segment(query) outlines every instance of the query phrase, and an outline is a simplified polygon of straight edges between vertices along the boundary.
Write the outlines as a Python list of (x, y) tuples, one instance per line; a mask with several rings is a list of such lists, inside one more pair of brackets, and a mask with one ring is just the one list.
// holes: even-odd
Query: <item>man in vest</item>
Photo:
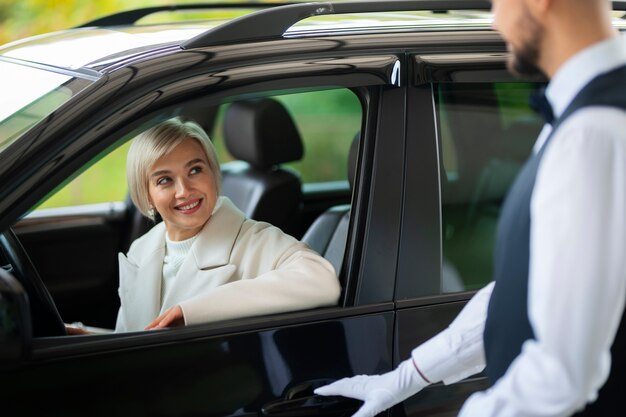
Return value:
[(446, 330), (414, 349), (410, 357), (388, 374), (347, 378), (316, 390), (318, 394), (352, 397), (365, 401), (355, 417), (373, 416), (414, 394), (433, 382), (453, 383), (485, 369), (491, 388), (471, 395), (461, 409), (460, 416), (517, 416), (624, 415), (622, 402), (626, 377), (626, 325), (623, 319), (626, 291), (626, 41), (611, 27), (611, 3), (607, 0), (493, 0), (494, 28), (501, 33), (510, 50), (510, 70), (527, 75), (538, 69), (550, 78), (546, 95), (551, 111), (546, 111), (546, 124), (537, 141), (534, 152), (514, 183), (504, 204), (497, 233), (494, 274), (496, 279), (476, 294)]

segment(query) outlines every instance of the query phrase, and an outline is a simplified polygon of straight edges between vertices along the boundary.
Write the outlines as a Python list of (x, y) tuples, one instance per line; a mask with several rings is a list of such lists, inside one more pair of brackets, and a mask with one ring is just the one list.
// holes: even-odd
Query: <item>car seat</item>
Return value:
[(274, 99), (265, 98), (233, 102), (226, 110), (223, 129), (226, 147), (232, 156), (240, 161), (223, 164), (222, 194), (230, 198), (233, 202), (247, 217), (260, 221), (266, 221), (280, 228), (286, 233), (294, 234), (298, 231), (302, 199), (302, 187), (299, 174), (291, 169), (281, 166), (281, 164), (301, 160), (304, 151), (301, 137), (293, 120), (283, 105)]
[[(329, 261), (335, 269), (337, 275), (341, 277), (343, 262), (347, 239), (351, 207), (348, 203), (331, 207), (318, 216), (305, 233), (302, 240)], [(353, 139), (350, 148), (348, 158), (348, 179), (350, 186), (350, 190), (354, 190), (354, 184), (356, 173), (356, 168), (360, 135), (358, 133)]]

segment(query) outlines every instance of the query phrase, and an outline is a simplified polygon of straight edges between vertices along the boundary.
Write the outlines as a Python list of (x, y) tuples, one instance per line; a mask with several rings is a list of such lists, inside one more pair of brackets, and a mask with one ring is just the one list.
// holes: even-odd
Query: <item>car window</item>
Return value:
[[(294, 121), (303, 142), (304, 150), (304, 157), (299, 161), (285, 164), (300, 173), (302, 184), (347, 180), (347, 165), (349, 148), (353, 138), (359, 132), (362, 119), (362, 109), (358, 98), (350, 89), (331, 89), (329, 90), (315, 91), (276, 95), (270, 96), (275, 100), (279, 101), (286, 109)], [(229, 153), (224, 144), (223, 131), (224, 114), (230, 103), (221, 104), (218, 112), (214, 130), (211, 136), (215, 144), (222, 164), (236, 159)]]
[[(340, 205), (348, 210), (352, 192), (348, 184), (348, 154), (355, 138), (359, 134), (364, 113), (359, 97), (348, 88), (285, 93), (265, 92), (244, 97), (236, 96), (213, 101), (183, 103), (162, 113), (156, 114), (129, 132), (122, 128), (115, 143), (95, 157), (78, 171), (77, 175), (52, 192), (37, 209), (47, 208), (52, 210), (37, 210), (24, 218), (14, 227), (40, 273), (65, 323), (83, 323), (93, 329), (113, 329), (119, 303), (118, 290), (118, 253), (127, 253), (129, 245), (155, 224), (126, 208), (128, 191), (125, 165), (131, 138), (154, 124), (177, 115), (187, 120), (192, 119), (204, 127), (216, 145), (224, 176), (229, 171), (223, 166), (236, 162), (228, 152), (224, 143), (224, 115), (233, 104), (252, 101), (269, 100), (281, 103), (292, 120), (304, 144), (303, 160), (288, 164), (291, 171), (296, 171), (302, 182), (321, 185), (320, 191), (312, 192), (307, 201), (298, 202), (298, 229), (307, 230), (314, 220), (328, 208)], [(328, 248), (328, 255), (314, 245), (322, 242), (314, 239), (308, 244), (323, 255), (336, 258), (339, 274), (347, 233), (347, 222), (341, 246), (334, 245), (335, 254)], [(51, 250), (65, 252), (69, 246), (80, 262), (58, 268)], [(235, 191), (231, 195), (222, 186), (222, 192), (236, 204), (238, 194), (246, 195), (244, 182), (244, 192)], [(274, 197), (268, 200), (274, 204), (271, 215), (281, 212), (275, 200), (281, 201), (281, 197)], [(246, 178), (252, 181), (262, 173), (254, 172)], [(123, 202), (106, 206), (99, 203), (116, 201)], [(90, 302), (76, 303), (78, 293), (81, 299)], [(243, 141), (249, 144), (252, 138), (244, 137)], [(345, 182), (345, 186), (337, 187), (337, 182)], [(301, 239), (303, 234), (298, 235), (282, 230)], [(271, 131), (277, 123), (271, 118), (273, 123)]]
[(543, 123), (529, 106), (529, 95), (537, 86), (531, 83), (510, 82), (506, 83), (443, 83), (436, 86), (436, 103), (441, 149), (441, 161), (443, 169), (441, 178), (442, 244), (443, 249), (442, 286), (444, 292), (478, 289), (491, 280), (496, 225), (505, 195), (520, 168), (529, 155)]

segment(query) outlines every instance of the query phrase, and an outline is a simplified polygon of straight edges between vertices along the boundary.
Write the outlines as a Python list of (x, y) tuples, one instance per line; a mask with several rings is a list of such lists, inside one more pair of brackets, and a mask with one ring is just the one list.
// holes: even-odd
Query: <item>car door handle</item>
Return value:
[(312, 416), (347, 417), (352, 415), (364, 402), (339, 396), (320, 396), (313, 393), (314, 389), (332, 382), (332, 380), (316, 380), (300, 384), (289, 389), (282, 398), (270, 402), (263, 406), (261, 410), (261, 415), (267, 417), (299, 417)]
[(314, 396), (305, 397), (292, 400), (279, 400), (266, 404), (261, 411), (262, 415), (268, 417), (294, 417), (317, 416), (342, 417), (350, 416), (355, 413), (362, 404), (362, 401), (335, 396), (326, 396), (312, 395)]

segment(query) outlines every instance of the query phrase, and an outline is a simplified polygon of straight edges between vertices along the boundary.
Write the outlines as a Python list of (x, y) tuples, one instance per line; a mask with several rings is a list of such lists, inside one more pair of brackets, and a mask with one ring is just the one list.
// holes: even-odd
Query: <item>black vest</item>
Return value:
[[(529, 268), (530, 234), (530, 201), (540, 160), (554, 133), (563, 121), (576, 111), (587, 106), (605, 105), (626, 110), (626, 65), (595, 78), (581, 90), (561, 116), (555, 121), (552, 132), (539, 152), (527, 161), (510, 190), (503, 205), (497, 231), (494, 259), (494, 276), (497, 283), (490, 300), (484, 334), (484, 342), (487, 366), (486, 372), (491, 384), (495, 383), (507, 370), (513, 360), (520, 354), (522, 345), (525, 341), (535, 337), (529, 321), (527, 307)], [(607, 415), (623, 415), (623, 411), (610, 411), (612, 405), (614, 410), (619, 410), (626, 381), (626, 319), (624, 315), (611, 350), (612, 356), (612, 366), (609, 378), (601, 390), (597, 401), (585, 409), (580, 415), (602, 416)]]

